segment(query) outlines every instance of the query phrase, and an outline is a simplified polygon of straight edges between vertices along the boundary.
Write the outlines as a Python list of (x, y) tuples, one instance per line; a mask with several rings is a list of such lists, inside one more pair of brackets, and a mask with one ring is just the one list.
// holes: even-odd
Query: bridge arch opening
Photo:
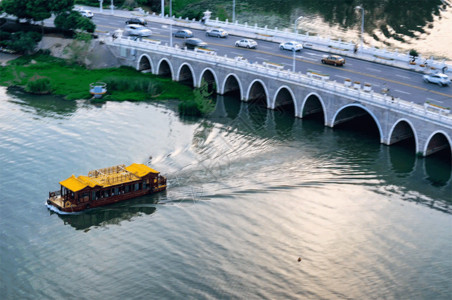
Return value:
[(146, 73), (152, 73), (153, 70), (152, 63), (151, 59), (145, 54), (143, 54), (139, 59), (138, 61), (137, 70)]
[(399, 120), (393, 127), (390, 133), (389, 138), (388, 145), (396, 144), (405, 148), (412, 148), (416, 153), (416, 140), (415, 133), (411, 124), (406, 120)]
[(268, 103), (268, 93), (265, 85), (261, 80), (255, 79), (251, 84), (248, 90), (247, 101), (250, 101), (256, 104), (267, 107), (271, 107)]
[(288, 113), (293, 116), (295, 116), (296, 109), (295, 104), (295, 98), (292, 91), (287, 87), (282, 87), (276, 92), (274, 102), (274, 108), (276, 112), (283, 112)]
[(218, 82), (215, 73), (209, 68), (207, 69), (206, 69), (201, 73), (199, 85), (200, 87), (203, 83), (207, 84), (207, 89), (209, 93), (213, 93), (213, 94), (217, 93), (218, 89)]
[(321, 99), (319, 95), (310, 93), (305, 99), (303, 103), (303, 105), (301, 109), (300, 117), (304, 119), (310, 119), (322, 121), (324, 124), (325, 122), (325, 111), (321, 101)]
[(195, 87), (195, 82), (194, 73), (192, 67), (188, 64), (184, 63), (179, 69), (178, 76), (177, 78), (180, 83), (188, 85), (192, 87), (192, 88)]
[(379, 142), (381, 142), (382, 134), (381, 127), (374, 115), (365, 108), (360, 105), (355, 105), (351, 104), (344, 107), (338, 111), (333, 119), (333, 127), (350, 131), (356, 132), (364, 136), (369, 137), (378, 137)]
[(440, 158), (449, 161), (449, 163), (452, 163), (452, 143), (444, 132), (438, 131), (431, 135), (426, 144), (425, 149), (423, 155), (425, 156), (429, 156), (433, 155)]
[(228, 75), (227, 75), (223, 85), (223, 89), (222, 93), (225, 95), (233, 96), (234, 97), (238, 97), (241, 101), (243, 98), (243, 91), (240, 80), (239, 79), (235, 74), (230, 74)]
[(173, 75), (171, 63), (167, 60), (166, 59), (162, 59), (159, 63), (157, 69), (157, 75), (161, 75), (160, 76), (173, 78)]

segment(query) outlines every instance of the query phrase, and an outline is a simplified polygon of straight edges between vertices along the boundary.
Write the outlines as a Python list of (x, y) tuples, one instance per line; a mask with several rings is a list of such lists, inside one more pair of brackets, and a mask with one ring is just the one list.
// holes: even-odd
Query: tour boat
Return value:
[(160, 175), (159, 172), (143, 164), (138, 164), (134, 163), (129, 166), (121, 165), (90, 171), (87, 176), (80, 176), (76, 177), (73, 175), (65, 180), (59, 182), (61, 186), (59, 191), (49, 192), (49, 197), (46, 203), (47, 207), (52, 210), (65, 213), (79, 212), (89, 208), (98, 207), (153, 193), (159, 192), (166, 189), (166, 177)]

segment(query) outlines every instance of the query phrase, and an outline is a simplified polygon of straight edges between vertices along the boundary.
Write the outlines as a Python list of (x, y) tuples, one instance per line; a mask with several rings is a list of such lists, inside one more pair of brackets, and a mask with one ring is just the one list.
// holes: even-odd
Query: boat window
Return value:
[(96, 200), (97, 199), (96, 194), (96, 192), (94, 191), (92, 191), (92, 195), (91, 196), (92, 200)]
[(139, 185), (137, 182), (135, 185), (135, 191), (138, 191), (139, 189)]
[(114, 195), (119, 195), (119, 189), (120, 188), (116, 187), (114, 189)]
[(125, 193), (128, 193), (130, 191), (130, 187), (131, 186), (127, 185), (125, 187)]

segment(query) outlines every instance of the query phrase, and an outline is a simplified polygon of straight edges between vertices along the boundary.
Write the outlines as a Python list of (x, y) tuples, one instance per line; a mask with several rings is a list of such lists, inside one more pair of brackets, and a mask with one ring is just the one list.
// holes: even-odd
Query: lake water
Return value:
[[(205, 119), (180, 118), (175, 111), (177, 103), (170, 101), (155, 103), (110, 102), (95, 105), (87, 101), (67, 101), (54, 97), (34, 97), (0, 88), (0, 295), (6, 299), (450, 299), (452, 292), (452, 174), (450, 162), (437, 157), (424, 159), (415, 157), (412, 145), (386, 147), (378, 143), (378, 137), (368, 132), (355, 132), (348, 127), (326, 128), (316, 119), (295, 119), (281, 112), (268, 110), (227, 97), (217, 99), (226, 108)], [(118, 164), (147, 163), (151, 159), (154, 168), (168, 176), (168, 191), (75, 215), (60, 216), (49, 211), (44, 204), (49, 192), (59, 188), (58, 182), (70, 176), (87, 174), (91, 170)]]

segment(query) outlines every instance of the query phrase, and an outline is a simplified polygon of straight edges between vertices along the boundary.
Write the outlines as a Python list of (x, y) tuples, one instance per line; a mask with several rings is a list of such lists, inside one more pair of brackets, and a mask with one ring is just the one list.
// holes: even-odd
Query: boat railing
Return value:
[(61, 193), (58, 189), (58, 191), (49, 192), (49, 198), (52, 198), (57, 197), (61, 195)]

